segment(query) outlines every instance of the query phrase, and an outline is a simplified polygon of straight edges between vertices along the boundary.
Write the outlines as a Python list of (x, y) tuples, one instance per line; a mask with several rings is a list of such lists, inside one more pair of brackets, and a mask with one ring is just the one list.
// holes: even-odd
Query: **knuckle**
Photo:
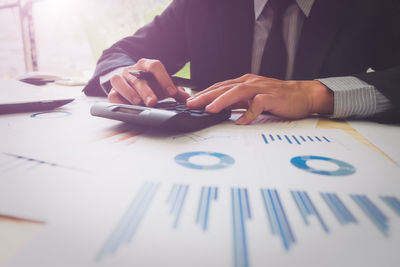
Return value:
[(148, 59), (144, 58), (140, 58), (137, 62), (136, 66), (137, 65), (142, 65), (146, 63), (147, 60), (148, 62)]
[(254, 74), (250, 73), (246, 73), (248, 74), (244, 74), (242, 77), (243, 79), (248, 80), (253, 80), (257, 78), (258, 76)]
[(213, 85), (216, 87), (221, 87), (223, 84), (223, 82), (218, 82)]
[(265, 99), (266, 101), (266, 96), (261, 94), (256, 94), (258, 95), (254, 96), (253, 101), (255, 104), (259, 104), (264, 103)]
[(157, 70), (161, 68), (162, 66), (162, 65), (161, 61), (157, 60), (149, 60), (147, 64), (148, 64), (148, 69), (151, 70)]
[(244, 91), (246, 90), (246, 86), (242, 83), (238, 85), (231, 89), (233, 92), (240, 91)]
[(111, 83), (114, 88), (117, 87), (117, 83), (119, 82), (121, 78), (120, 75), (116, 74), (112, 76), (110, 80)]

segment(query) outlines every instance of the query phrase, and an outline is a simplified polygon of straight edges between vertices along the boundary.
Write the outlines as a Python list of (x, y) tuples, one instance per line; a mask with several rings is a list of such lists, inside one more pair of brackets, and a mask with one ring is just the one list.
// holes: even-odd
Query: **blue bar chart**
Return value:
[(233, 233), (233, 239), (234, 261), (235, 267), (245, 267), (249, 266), (249, 260), (247, 244), (246, 227), (246, 221), (251, 219), (251, 213), (248, 192), (247, 188), (232, 188), (231, 191), (232, 211)]
[(148, 210), (155, 195), (159, 187), (159, 183), (150, 182), (146, 182), (139, 190), (136, 195), (134, 199), (107, 240), (98, 254), (96, 258), (97, 261), (101, 260), (106, 254), (114, 254), (123, 243), (129, 243), (132, 239), (138, 229), (141, 222), (143, 218)]
[(169, 214), (173, 216), (174, 219), (173, 224), (173, 228), (177, 228), (178, 226), (179, 221), (185, 201), (189, 187), (188, 185), (180, 185), (174, 184), (171, 189), (169, 195), (167, 199), (167, 203), (169, 206)]
[(211, 208), (211, 206), (212, 202), (217, 200), (218, 198), (218, 187), (202, 186), (196, 218), (196, 224), (200, 225), (203, 231), (206, 231), (208, 227), (209, 215)]
[(308, 216), (312, 216), (312, 215), (316, 216), (324, 231), (327, 233), (329, 232), (328, 226), (326, 224), (310, 198), (307, 192), (301, 191), (291, 191), (292, 196), (297, 206), (305, 224), (309, 226), (309, 223)]
[(75, 171), (84, 171), (77, 168), (75, 168), (48, 161), (33, 158), (15, 154), (9, 153), (2, 153), (2, 156), (0, 160), (0, 170), (3, 172), (12, 171), (18, 169), (28, 171), (34, 170), (38, 168), (45, 167), (54, 167), (72, 170)]
[(396, 197), (390, 196), (381, 196), (380, 198), (396, 213), (399, 215), (400, 215), (400, 202)]
[[(169, 214), (172, 218), (172, 229), (179, 229), (179, 224), (189, 222), (179, 220), (183, 215), (187, 216), (191, 213), (194, 217), (194, 225), (203, 232), (207, 231), (214, 220), (224, 220), (223, 213), (217, 213), (210, 221), (210, 212), (215, 204), (223, 198), (231, 201), (231, 218), (232, 232), (232, 244), (226, 243), (232, 247), (232, 259), (235, 267), (246, 267), (251, 266), (251, 260), (252, 252), (249, 248), (249, 238), (255, 237), (247, 234), (247, 228), (251, 227), (250, 221), (262, 217), (252, 214), (252, 210), (265, 210), (263, 225), (270, 230), (271, 236), (279, 238), (283, 249), (287, 253), (291, 252), (294, 246), (300, 246), (302, 240), (296, 238), (296, 221), (303, 222), (305, 226), (310, 226), (317, 221), (316, 227), (322, 226), (322, 233), (332, 233), (328, 225), (318, 209), (324, 209), (335, 215), (330, 218), (343, 226), (350, 224), (358, 227), (364, 224), (361, 215), (365, 215), (366, 221), (371, 221), (376, 228), (387, 237), (390, 233), (389, 217), (384, 214), (377, 205), (370, 200), (366, 195), (358, 194), (350, 194), (347, 201), (334, 192), (320, 192), (312, 199), (309, 193), (303, 190), (289, 190), (286, 195), (290, 198), (281, 198), (284, 194), (273, 188), (259, 188), (260, 200), (250, 203), (250, 196), (258, 192), (243, 187), (235, 187), (229, 188), (225, 191), (216, 186), (198, 186), (199, 197), (195, 199), (187, 197), (197, 190), (189, 190), (192, 185), (184, 184), (174, 184), (160, 191), (161, 184), (157, 182), (146, 182), (136, 193), (133, 200), (108, 237), (95, 258), (97, 262), (107, 255), (113, 255), (124, 244), (131, 243), (143, 219), (150, 208), (154, 199), (157, 194), (165, 194), (163, 205), (167, 204)], [(400, 202), (396, 196), (378, 196), (382, 201), (380, 205), (389, 207), (388, 211), (392, 210), (395, 215), (400, 215)], [(353, 201), (357, 204), (352, 206), (362, 211), (357, 219), (354, 210), (350, 210), (348, 203)], [(293, 206), (300, 213), (294, 212), (288, 213), (285, 207), (291, 203), (287, 202), (291, 202)], [(165, 212), (159, 212), (154, 209), (156, 213), (151, 216), (162, 216), (157, 220), (164, 221)], [(251, 206), (259, 205), (258, 209)], [(160, 208), (164, 207), (154, 204)]]
[(285, 250), (289, 250), (290, 248), (296, 241), (291, 228), (285, 211), (283, 207), (279, 196), (277, 190), (265, 189), (261, 189), (261, 193), (264, 203), (268, 219), (271, 229), (272, 235), (280, 235)]
[(262, 139), (265, 144), (285, 144), (296, 145), (300, 145), (308, 143), (310, 144), (313, 143), (329, 143), (333, 142), (328, 137), (324, 136), (317, 136), (303, 135), (281, 134), (261, 134)]
[(353, 215), (347, 208), (337, 195), (338, 194), (332, 193), (323, 193), (321, 192), (320, 194), (328, 206), (339, 222), (340, 224), (357, 223), (357, 221)]
[(364, 195), (359, 195), (353, 194), (349, 196), (356, 202), (356, 203), (366, 215), (375, 225), (382, 233), (383, 235), (388, 236), (389, 227), (388, 222), (388, 217), (382, 213), (382, 212), (368, 197)]

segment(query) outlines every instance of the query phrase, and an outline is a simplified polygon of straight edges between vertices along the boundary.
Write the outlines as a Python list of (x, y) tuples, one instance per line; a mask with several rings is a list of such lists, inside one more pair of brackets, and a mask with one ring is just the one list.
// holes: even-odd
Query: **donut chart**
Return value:
[(46, 119), (59, 118), (66, 117), (71, 115), (71, 113), (66, 111), (48, 111), (46, 112), (41, 112), (33, 114), (30, 116), (31, 118)]
[[(235, 160), (230, 156), (229, 155), (216, 152), (194, 151), (196, 152), (191, 152), (183, 153), (178, 155), (174, 158), (176, 163), (182, 166), (193, 169), (202, 170), (215, 170), (220, 169), (227, 168), (234, 164)], [(202, 164), (196, 163), (189, 161), (194, 157), (211, 157), (215, 158), (219, 161), (218, 162), (214, 164)]]
[[(291, 159), (291, 163), (296, 167), (305, 171), (316, 174), (328, 176), (346, 176), (354, 174), (356, 171), (355, 167), (348, 163), (335, 159), (327, 157), (316, 156), (308, 155), (303, 156), (298, 156)], [(337, 166), (337, 170), (328, 170), (321, 168), (321, 169), (309, 166), (307, 163), (312, 161), (325, 161), (333, 164)]]

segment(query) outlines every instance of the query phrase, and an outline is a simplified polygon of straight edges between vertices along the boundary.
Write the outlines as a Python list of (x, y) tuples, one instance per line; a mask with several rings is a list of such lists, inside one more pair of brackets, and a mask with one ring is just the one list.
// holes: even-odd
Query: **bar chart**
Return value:
[(18, 170), (31, 171), (39, 169), (48, 167), (61, 168), (70, 170), (75, 171), (85, 171), (80, 169), (53, 162), (43, 160), (16, 154), (10, 153), (2, 153), (0, 157), (0, 170), (4, 173), (11, 171)]
[(400, 202), (396, 197), (390, 196), (381, 196), (381, 199), (395, 212), (399, 215), (400, 215)]
[(335, 193), (323, 193), (321, 192), (320, 194), (328, 206), (339, 222), (341, 224), (357, 223), (357, 221), (353, 215), (347, 208), (340, 199)]
[(361, 209), (371, 220), (382, 233), (383, 235), (388, 236), (389, 227), (388, 222), (388, 218), (367, 196), (363, 195), (356, 194), (352, 194), (350, 197), (354, 200)]
[(173, 224), (173, 228), (177, 228), (182, 211), (189, 188), (189, 186), (187, 185), (180, 185), (174, 184), (171, 189), (170, 193), (167, 199), (167, 203), (169, 206), (169, 213), (174, 219)]
[(246, 229), (246, 222), (252, 218), (251, 213), (248, 192), (246, 188), (231, 188), (232, 212), (233, 236), (233, 250), (234, 260), (235, 266), (241, 266), (245, 267), (249, 266), (249, 260), (247, 244)]
[[(202, 229), (197, 233), (207, 233), (212, 226), (219, 220), (224, 220), (224, 214), (214, 213), (211, 220), (210, 214), (216, 204), (225, 199), (224, 203), (230, 206), (224, 208), (230, 210), (231, 236), (231, 244), (225, 244), (231, 247), (232, 262), (235, 267), (246, 267), (251, 266), (252, 251), (249, 245), (252, 237), (249, 233), (252, 223), (258, 215), (267, 219), (263, 224), (266, 230), (270, 232), (271, 237), (278, 237), (281, 242), (283, 251), (290, 254), (294, 247), (302, 246), (302, 238), (296, 238), (296, 228), (298, 232), (300, 223), (307, 228), (320, 228), (322, 234), (328, 238), (334, 235), (341, 225), (353, 225), (345, 228), (350, 232), (366, 225), (366, 221), (370, 221), (369, 226), (373, 225), (386, 241), (391, 234), (391, 220), (399, 219), (400, 209), (400, 201), (396, 196), (390, 195), (373, 196), (375, 200), (364, 194), (339, 194), (335, 192), (309, 192), (302, 190), (279, 190), (275, 188), (262, 187), (257, 189), (253, 188), (241, 187), (196, 186), (185, 184), (164, 185), (158, 182), (145, 182), (137, 192), (131, 203), (98, 253), (95, 260), (99, 261), (106, 255), (112, 256), (122, 244), (129, 246), (135, 235), (140, 229), (141, 222), (152, 207), (152, 203), (157, 194), (165, 194), (165, 203), (168, 209), (168, 213), (172, 218), (172, 225), (168, 228), (177, 230), (171, 234), (179, 232), (182, 226), (188, 229)], [(385, 206), (392, 213), (387, 215), (381, 208)], [(192, 216), (193, 220), (181, 220), (182, 216)], [(189, 202), (188, 198), (190, 194), (197, 194)], [(255, 210), (259, 212), (263, 210), (263, 214), (252, 214)], [(156, 211), (160, 216), (165, 213)], [(156, 219), (164, 222), (165, 218)], [(328, 218), (327, 213), (333, 214)], [(330, 228), (335, 223), (336, 227)], [(254, 205), (260, 207), (254, 209)], [(292, 206), (291, 210), (286, 208)]]
[(266, 145), (277, 144), (301, 145), (306, 144), (313, 144), (332, 143), (331, 139), (325, 136), (308, 135), (304, 135), (282, 134), (270, 134), (263, 133), (261, 136), (263, 141)]
[(310, 225), (308, 218), (310, 216), (316, 216), (321, 226), (326, 233), (329, 233), (329, 229), (325, 222), (318, 211), (311, 199), (308, 193), (304, 191), (291, 191), (292, 196), (297, 206), (303, 220), (306, 225)]
[(213, 202), (218, 200), (218, 187), (204, 186), (202, 186), (201, 191), (201, 193), (198, 206), (196, 220), (196, 224), (197, 224), (201, 227), (203, 231), (206, 231), (208, 227), (210, 210), (211, 210), (211, 206)]
[(285, 250), (289, 250), (296, 241), (291, 228), (285, 211), (283, 207), (279, 196), (277, 190), (265, 189), (261, 189), (261, 193), (263, 198), (266, 211), (270, 225), (272, 234), (280, 236)]
[(110, 254), (114, 254), (123, 243), (130, 243), (132, 239), (137, 231), (143, 218), (148, 210), (157, 191), (159, 187), (159, 183), (150, 182), (146, 182), (140, 189), (137, 193), (134, 199), (105, 243), (99, 252), (95, 259), (97, 261), (101, 260), (105, 255)]

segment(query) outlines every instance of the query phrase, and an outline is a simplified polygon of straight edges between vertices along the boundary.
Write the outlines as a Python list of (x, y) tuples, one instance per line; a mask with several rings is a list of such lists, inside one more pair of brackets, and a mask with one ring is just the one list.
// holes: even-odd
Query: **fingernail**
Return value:
[(171, 95), (175, 95), (177, 92), (175, 88), (171, 86), (169, 87), (167, 87), (167, 92)]
[(210, 104), (206, 106), (206, 110), (211, 112), (215, 111), (215, 106), (212, 102), (212, 104)]
[(244, 119), (245, 121), (244, 116), (241, 116), (240, 118), (235, 121), (235, 123), (239, 125), (243, 125), (244, 123)]
[(149, 96), (148, 96), (145, 101), (147, 106), (149, 105), (152, 100), (153, 99)]

